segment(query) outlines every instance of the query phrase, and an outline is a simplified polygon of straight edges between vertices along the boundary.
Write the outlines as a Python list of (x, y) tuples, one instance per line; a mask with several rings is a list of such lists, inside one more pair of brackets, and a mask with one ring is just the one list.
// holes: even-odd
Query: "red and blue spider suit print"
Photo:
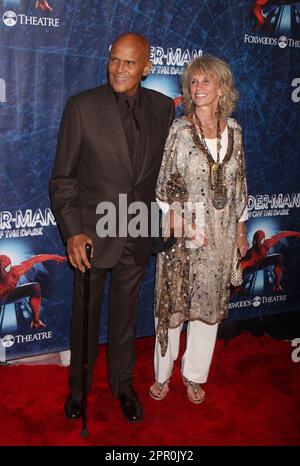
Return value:
[(267, 21), (264, 14), (263, 10), (265, 6), (272, 5), (290, 5), (298, 2), (295, 0), (254, 0), (252, 8), (252, 11), (255, 17), (256, 21), (256, 23), (253, 28), (253, 32), (257, 32), (261, 27), (267, 32), (271, 30), (271, 26), (270, 25)]
[(275, 282), (274, 284), (273, 291), (279, 293), (283, 291), (280, 282), (282, 276), (283, 262), (284, 256), (280, 253), (268, 254), (269, 250), (273, 247), (283, 238), (295, 237), (300, 238), (300, 233), (293, 231), (282, 231), (266, 239), (264, 230), (257, 230), (253, 236), (252, 247), (248, 249), (246, 255), (241, 259), (241, 263), (244, 274), (256, 272), (270, 266), (274, 267)]
[(32, 257), (24, 261), (17, 265), (12, 266), (10, 257), (4, 255), (0, 255), (0, 306), (16, 302), (24, 298), (29, 298), (29, 303), (32, 313), (32, 317), (31, 328), (36, 329), (44, 327), (46, 326), (39, 318), (42, 296), (41, 295), (41, 285), (37, 282), (33, 282), (24, 284), (17, 286), (21, 277), (32, 268), (34, 264), (52, 260), (59, 262), (63, 262), (68, 261), (66, 257), (53, 254), (41, 254)]
[(265, 17), (263, 13), (263, 7), (270, 3), (270, 0), (255, 0), (253, 6), (252, 10), (255, 16), (257, 21), (256, 24), (253, 29), (253, 32), (255, 32), (261, 27), (266, 25), (266, 21)]
[(53, 10), (53, 9), (46, 0), (36, 0), (35, 8), (38, 9), (40, 9), (42, 11), (47, 11), (45, 10), (52, 12)]

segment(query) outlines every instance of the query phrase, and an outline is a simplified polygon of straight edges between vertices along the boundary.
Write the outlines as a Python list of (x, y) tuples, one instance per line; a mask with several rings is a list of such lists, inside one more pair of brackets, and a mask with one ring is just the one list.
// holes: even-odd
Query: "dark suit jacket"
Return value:
[[(155, 91), (142, 88), (142, 101), (146, 108), (146, 140), (143, 167), (137, 179), (134, 175), (123, 128), (114, 94), (110, 85), (106, 84), (70, 98), (67, 103), (61, 121), (57, 151), (50, 186), (53, 209), (65, 242), (74, 235), (85, 233), (94, 240), (94, 254), (93, 265), (100, 268), (110, 268), (118, 262), (126, 239), (125, 237), (101, 238), (96, 234), (96, 224), (100, 217), (96, 212), (97, 205), (104, 201), (113, 202), (118, 213), (120, 192), (128, 195), (128, 201), (143, 201), (148, 205), (155, 200), (155, 188), (166, 138), (174, 116), (173, 100)], [(137, 264), (145, 264), (151, 252), (151, 238), (135, 238), (134, 243), (134, 256)]]

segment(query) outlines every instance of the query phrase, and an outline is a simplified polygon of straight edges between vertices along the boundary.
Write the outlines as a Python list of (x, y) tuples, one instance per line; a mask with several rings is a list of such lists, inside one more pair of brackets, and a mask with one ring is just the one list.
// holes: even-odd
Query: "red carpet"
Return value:
[(57, 366), (0, 366), (1, 384), (0, 388), (1, 404), (0, 445), (143, 445), (191, 445), (300, 445), (300, 365), (291, 361), (292, 346), (288, 343), (265, 336), (258, 338), (245, 334), (230, 340), (229, 345), (225, 346), (223, 340), (218, 340), (208, 383), (204, 387), (206, 391), (206, 399), (203, 404), (195, 405), (188, 401), (180, 376), (179, 363), (174, 372), (168, 396), (164, 401), (154, 401), (148, 395), (148, 388), (153, 379), (152, 358), (153, 337), (136, 340), (138, 361), (135, 386), (145, 409), (144, 422), (130, 425), (122, 416), (117, 399), (111, 395), (106, 380), (105, 346), (101, 346), (92, 392), (89, 399), (89, 439), (80, 439), (80, 421), (68, 421), (63, 414), (63, 404), (67, 391), (68, 369)]

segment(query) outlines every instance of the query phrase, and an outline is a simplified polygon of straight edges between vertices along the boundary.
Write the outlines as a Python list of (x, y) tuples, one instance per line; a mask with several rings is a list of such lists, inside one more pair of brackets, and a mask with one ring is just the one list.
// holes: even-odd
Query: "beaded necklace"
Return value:
[[(207, 146), (205, 139), (203, 128), (199, 119), (196, 114), (193, 115), (193, 119), (192, 130), (194, 140), (197, 146), (206, 154), (210, 167), (210, 182), (212, 193), (212, 201), (214, 206), (217, 210), (221, 210), (226, 206), (227, 202), (227, 191), (224, 174), (225, 174), (225, 164), (220, 162), (221, 138), (220, 118), (220, 114), (218, 112), (217, 123), (217, 161), (214, 160)], [(200, 138), (196, 128), (195, 121), (200, 130), (201, 140)]]

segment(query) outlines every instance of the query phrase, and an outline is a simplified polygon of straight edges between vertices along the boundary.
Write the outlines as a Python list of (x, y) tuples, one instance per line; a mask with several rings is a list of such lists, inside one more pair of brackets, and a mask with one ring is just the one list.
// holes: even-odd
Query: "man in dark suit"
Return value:
[[(81, 416), (82, 313), (83, 305), (83, 273), (86, 267), (90, 268), (90, 291), (88, 369), (88, 387), (92, 382), (92, 370), (98, 353), (98, 332), (103, 289), (106, 272), (111, 271), (108, 334), (108, 370), (110, 386), (114, 395), (118, 396), (123, 413), (129, 421), (139, 421), (142, 417), (142, 408), (132, 385), (135, 360), (135, 335), (139, 292), (148, 259), (151, 253), (152, 241), (150, 237), (135, 237), (123, 234), (124, 224), (129, 225), (124, 211), (132, 202), (139, 201), (150, 207), (151, 202), (155, 201), (155, 187), (163, 153), (164, 144), (174, 115), (174, 107), (171, 99), (157, 92), (139, 87), (141, 79), (147, 76), (151, 67), (148, 41), (143, 36), (133, 33), (126, 33), (116, 39), (111, 48), (108, 65), (108, 84), (70, 98), (63, 113), (58, 141), (58, 146), (50, 186), (53, 209), (66, 244), (69, 259), (75, 271), (71, 337), (70, 393), (65, 402), (65, 413), (70, 418), (75, 419)], [(97, 226), (101, 203), (110, 202), (119, 211), (117, 234), (104, 236)], [(88, 242), (92, 247), (91, 264), (86, 256), (85, 247)], [(119, 205), (120, 193), (126, 201), (125, 209)]]

